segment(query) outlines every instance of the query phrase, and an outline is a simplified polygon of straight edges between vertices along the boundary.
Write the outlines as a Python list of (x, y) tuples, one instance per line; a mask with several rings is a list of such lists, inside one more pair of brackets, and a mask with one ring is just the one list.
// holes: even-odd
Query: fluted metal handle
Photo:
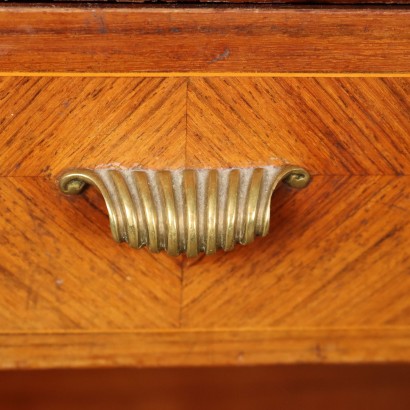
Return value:
[(220, 248), (227, 251), (232, 249), (236, 243), (247, 244), (253, 241), (256, 236), (266, 236), (269, 228), (271, 195), (281, 180), (295, 188), (303, 188), (311, 181), (308, 172), (301, 168), (293, 166), (274, 167), (268, 166), (256, 168), (177, 170), (156, 171), (139, 169), (76, 169), (65, 172), (60, 179), (60, 190), (66, 194), (80, 194), (86, 185), (94, 185), (103, 195), (108, 210), (112, 235), (117, 242), (126, 242), (135, 249), (146, 245), (154, 253), (165, 249), (171, 255), (186, 253), (188, 257), (193, 257), (202, 251), (210, 255)]

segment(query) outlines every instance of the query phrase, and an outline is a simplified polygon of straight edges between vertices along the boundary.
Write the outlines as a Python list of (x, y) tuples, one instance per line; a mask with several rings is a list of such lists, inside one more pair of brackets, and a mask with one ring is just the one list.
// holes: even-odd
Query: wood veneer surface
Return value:
[(70, 167), (92, 167), (105, 164), (120, 164), (124, 166), (140, 166), (148, 168), (182, 168), (185, 163), (186, 119), (186, 103), (187, 81), (182, 78), (99, 78), (67, 77), (49, 78), (41, 77), (0, 77), (0, 106), (2, 114), (0, 144), (0, 175), (32, 176), (45, 175), (57, 176), (61, 171)]
[[(383, 362), (410, 361), (410, 255), (408, 243), (410, 238), (410, 121), (409, 82), (410, 62), (409, 11), (406, 7), (384, 8), (193, 8), (187, 9), (123, 7), (15, 7), (0, 7), (0, 114), (0, 366), (4, 368), (32, 368), (94, 366), (149, 366), (288, 363)], [(295, 192), (282, 187), (274, 196), (270, 236), (229, 253), (187, 260), (135, 250), (112, 242), (103, 198), (90, 188), (83, 197), (69, 198), (59, 193), (55, 182), (60, 172), (69, 167), (93, 167), (106, 164), (155, 168), (255, 166), (287, 162), (306, 167), (315, 178), (305, 191)]]
[(0, 176), (56, 176), (69, 167), (92, 167), (107, 164), (156, 168), (253, 166), (258, 165), (281, 164), (285, 161), (306, 167), (313, 175), (410, 175), (409, 111), (410, 78), (369, 77), (345, 78), (218, 77), (214, 78), (189, 77), (145, 78), (41, 77), (0, 76), (0, 106), (2, 115), (0, 133)]
[[(0, 80), (0, 171), (1, 179), (0, 192), (0, 366), (6, 368), (71, 366), (140, 366), (292, 363), (296, 362), (381, 362), (410, 360), (410, 257), (408, 244), (410, 236), (409, 78), (374, 77), (350, 78), (302, 78), (168, 77), (160, 78), (3, 76)], [(307, 168), (315, 176), (311, 185), (300, 193), (281, 187), (272, 202), (272, 225), (268, 237), (229, 253), (187, 260), (135, 250), (112, 242), (103, 199), (92, 189), (80, 197), (61, 196), (56, 185), (57, 175), (69, 166), (93, 166), (110, 163), (158, 168), (240, 166), (280, 163), (286, 159)]]
[(112, 241), (103, 200), (92, 190), (84, 198), (68, 198), (61, 195), (54, 184), (40, 178), (3, 178), (1, 186), (2, 239), (0, 268), (3, 298), (0, 313), (0, 330), (5, 331), (105, 329), (200, 328), (331, 327), (360, 327), (409, 326), (410, 259), (409, 248), (406, 244), (410, 234), (408, 212), (410, 194), (408, 177), (318, 177), (305, 192), (290, 192), (284, 188), (275, 194), (270, 235), (246, 247), (238, 247), (231, 253), (186, 260), (130, 249), (125, 244), (117, 245)]
[(325, 8), (319, 7), (250, 9), (226, 8), (194, 8), (190, 9), (121, 7), (115, 8), (83, 7), (69, 8), (46, 6), (40, 7), (10, 7), (4, 6), (0, 8), (0, 52), (4, 57), (1, 62), (1, 71), (136, 72), (199, 72), (203, 71), (222, 72), (232, 71), (241, 72), (408, 72), (410, 65), (410, 34), (408, 28), (410, 12), (409, 8)]

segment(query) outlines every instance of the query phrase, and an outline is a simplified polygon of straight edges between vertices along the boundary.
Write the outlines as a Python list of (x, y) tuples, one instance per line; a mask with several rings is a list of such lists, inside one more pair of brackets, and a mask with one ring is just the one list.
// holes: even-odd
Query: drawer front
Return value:
[[(163, 73), (131, 72), (134, 67), (148, 71), (155, 57), (119, 63), (109, 58), (112, 44), (126, 28), (130, 38), (158, 35), (136, 30), (149, 12), (159, 26), (182, 21), (190, 13), (200, 22), (206, 13), (142, 11), (126, 13), (122, 27), (117, 21), (119, 11), (97, 11), (109, 33), (94, 32), (97, 24), (84, 9), (48, 11), (35, 21), (39, 29), (22, 35), (23, 25), (32, 11), (20, 8), (13, 39), (7, 38), (11, 58), (0, 76), (0, 339), (0, 367), (28, 367), (122, 365), (169, 365), (297, 362), (410, 361), (410, 214), (410, 75), (406, 52), (398, 59), (395, 52), (410, 50), (406, 35), (397, 24), (395, 37), (389, 30), (389, 12), (368, 12), (387, 24), (374, 29), (364, 12), (337, 11), (340, 26), (349, 14), (351, 21), (368, 21), (370, 32), (368, 50), (377, 73), (352, 74), (358, 61), (341, 52), (339, 62), (345, 73), (325, 73), (334, 68), (322, 52), (306, 56), (306, 73), (283, 73), (278, 61), (268, 64), (245, 47), (221, 57), (216, 68), (209, 71), (188, 52), (184, 67), (163, 51), (164, 63), (156, 62)], [(68, 168), (137, 167), (152, 169), (208, 168), (279, 165), (289, 163), (306, 168), (313, 177), (312, 183), (299, 193), (283, 185), (273, 196), (270, 233), (245, 247), (238, 246), (231, 252), (191, 258), (154, 254), (145, 249), (136, 250), (112, 241), (104, 200), (94, 187), (75, 197), (63, 195), (57, 185), (59, 175)], [(248, 39), (265, 34), (270, 47), (279, 50), (274, 34), (266, 34), (268, 21), (284, 21), (282, 13), (289, 13), (287, 51), (297, 53), (291, 46), (302, 15), (325, 24), (326, 18), (337, 18), (329, 10), (318, 14), (283, 11), (251, 13), (256, 32), (241, 33)], [(228, 13), (228, 43), (242, 32), (232, 23), (238, 15)], [(59, 53), (42, 48), (52, 37), (64, 40)], [(36, 44), (39, 60), (21, 47), (27, 36)], [(245, 73), (238, 60), (249, 55), (245, 70), (261, 63), (261, 74)], [(347, 37), (332, 37), (333, 42), (355, 43), (357, 34), (352, 25)], [(35, 73), (48, 58), (56, 62), (50, 72)], [(83, 54), (87, 35), (93, 51), (100, 44), (100, 54)], [(68, 45), (75, 41), (77, 57), (67, 61)], [(0, 23), (9, 30), (5, 17), (16, 9), (0, 10)], [(78, 36), (67, 38), (65, 27), (76, 27)], [(298, 70), (297, 62), (286, 60), (287, 71)], [(324, 65), (322, 72), (311, 62), (316, 55)], [(206, 30), (197, 30), (194, 36), (200, 42)], [(220, 44), (211, 36), (220, 36), (211, 31), (208, 41)], [(299, 32), (307, 44), (313, 37)], [(167, 33), (161, 43), (164, 48), (170, 39)], [(46, 37), (45, 44), (38, 41), (39, 32)], [(181, 44), (190, 45), (181, 31)], [(200, 72), (181, 73), (183, 67)], [(404, 13), (398, 11), (395, 18), (399, 21)], [(67, 64), (67, 73), (57, 72)], [(108, 43), (105, 34), (115, 36)], [(234, 72), (217, 74), (226, 68)], [(65, 23), (57, 30), (57, 21)]]
[[(4, 298), (0, 316), (0, 326), (2, 330), (125, 329), (164, 328), (312, 326), (324, 327), (409, 325), (409, 220), (408, 216), (410, 152), (408, 109), (405, 103), (410, 81), (406, 78), (245, 78), (239, 77), (193, 78), (2, 77), (0, 90), (7, 103), (1, 132), (2, 252), (1, 267)], [(110, 164), (132, 167), (136, 164), (147, 168), (222, 167), (276, 164), (288, 161), (305, 167), (315, 178), (305, 191), (297, 192), (282, 187), (273, 197), (270, 234), (249, 246), (236, 248), (233, 252), (187, 260), (135, 250), (112, 242), (104, 201), (95, 190), (88, 190), (83, 197), (72, 198), (63, 195), (57, 190), (56, 179), (63, 170), (72, 167), (94, 167)]]

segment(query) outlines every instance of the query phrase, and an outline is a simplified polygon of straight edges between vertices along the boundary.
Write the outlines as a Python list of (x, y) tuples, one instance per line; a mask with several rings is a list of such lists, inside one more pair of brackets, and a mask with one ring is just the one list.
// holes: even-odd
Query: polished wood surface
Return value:
[(217, 78), (191, 78), (188, 83), (187, 138), (187, 167), (223, 167), (289, 162), (305, 167), (312, 175), (410, 175), (410, 78), (249, 78), (221, 77)]
[(0, 372), (0, 408), (7, 410), (39, 409), (44, 410), (52, 409), (105, 410), (117, 408), (149, 410), (234, 409), (266, 409), (277, 408), (291, 410), (315, 410), (332, 408), (336, 410), (370, 408), (374, 410), (407, 410), (410, 406), (410, 370), (408, 366), (399, 365), (391, 366), (351, 366), (280, 366), (270, 367), (171, 369), (139, 369), (31, 371)]
[(92, 167), (111, 164), (152, 168), (255, 166), (288, 162), (305, 167), (312, 175), (409, 175), (410, 169), (410, 99), (410, 78), (369, 77), (347, 78), (291, 78), (269, 77), (260, 78), (232, 77), (201, 78), (195, 77), (140, 78), (40, 77), (0, 77), (0, 99), (2, 114), (0, 133), (0, 176), (56, 176), (69, 167)]
[(410, 223), (408, 211), (410, 207), (409, 173), (410, 169), (410, 106), (409, 79), (329, 79), (278, 79), (196, 78), (190, 80), (188, 95), (188, 120), (187, 165), (193, 167), (246, 165), (286, 159), (304, 167), (316, 176), (308, 189), (293, 193), (285, 188), (275, 194), (272, 202), (271, 235), (245, 248), (207, 258), (186, 261), (183, 273), (183, 325), (188, 327), (289, 326), (358, 326), (409, 325)]
[(0, 188), (1, 217), (0, 226), (0, 293), (0, 333), (15, 330), (33, 331), (37, 330), (168, 328), (179, 327), (180, 301), (181, 260), (163, 255), (153, 255), (145, 250), (134, 252), (124, 244), (116, 246), (111, 238), (104, 201), (95, 191), (88, 191), (87, 195), (76, 199), (61, 195), (55, 183), (41, 178), (2, 178)]
[(184, 166), (186, 130), (186, 78), (92, 78), (0, 77), (0, 107), (2, 115), (0, 137), (0, 175), (16, 175), (20, 176), (55, 175), (70, 167), (93, 167), (104, 164), (120, 164), (127, 167), (137, 165), (150, 168), (177, 167)]
[[(0, 367), (23, 368), (97, 366), (150, 366), (289, 363), (389, 362), (410, 361), (410, 247), (410, 163), (409, 78), (375, 77), (226, 77), (122, 77), (56, 76), (1, 76), (0, 81), (0, 292)], [(309, 170), (315, 178), (308, 188), (298, 193), (283, 186), (273, 197), (270, 234), (251, 245), (204, 258), (186, 259), (153, 254), (114, 243), (109, 232), (108, 219), (102, 198), (92, 188), (79, 197), (62, 196), (57, 187), (57, 177), (66, 167), (92, 167), (109, 164), (155, 168), (243, 166), (283, 163), (285, 159)]]
[(236, 249), (228, 255), (220, 254), (198, 260), (187, 260), (183, 272), (183, 327), (198, 327), (315, 327), (410, 326), (410, 248), (408, 244), (410, 237), (410, 222), (408, 210), (410, 205), (409, 177), (370, 176), (334, 177), (316, 176), (310, 186), (303, 191), (290, 193), (284, 186), (281, 192), (276, 192), (273, 198), (270, 235), (242, 249)]
[(410, 72), (410, 34), (408, 28), (410, 10), (406, 8), (317, 8), (312, 7), (292, 8), (181, 8), (86, 7), (68, 8), (45, 5), (41, 7), (6, 7), (0, 7), (0, 53), (3, 57), (1, 67), (2, 71), (134, 72), (183, 71), (248, 72)]
[(185, 328), (154, 330), (147, 329), (121, 330), (110, 329), (102, 330), (85, 330), (8, 331), (0, 332), (0, 363), (2, 369), (69, 368), (88, 367), (158, 367), (181, 366), (216, 366), (221, 365), (238, 366), (280, 364), (311, 363), (408, 363), (410, 355), (410, 330), (408, 326), (380, 326), (376, 327), (332, 328), (305, 327), (300, 328), (279, 326), (270, 328), (244, 327), (233, 329), (212, 329), (204, 327), (199, 329), (189, 329)]
[(379, 176), (330, 177), (316, 176), (313, 183), (304, 191), (296, 192), (283, 187), (273, 197), (270, 234), (245, 247), (237, 247), (233, 252), (187, 260), (151, 254), (146, 250), (137, 251), (112, 241), (103, 199), (90, 189), (84, 197), (74, 198), (63, 196), (52, 182), (39, 178), (3, 178), (0, 190), (2, 221), (1, 273), (3, 297), (0, 312), (0, 329), (5, 330), (66, 329), (125, 329), (178, 326), (190, 328), (219, 327), (311, 326), (324, 327), (409, 325), (410, 260), (407, 242), (410, 236), (410, 223), (407, 210), (410, 198), (409, 177)]

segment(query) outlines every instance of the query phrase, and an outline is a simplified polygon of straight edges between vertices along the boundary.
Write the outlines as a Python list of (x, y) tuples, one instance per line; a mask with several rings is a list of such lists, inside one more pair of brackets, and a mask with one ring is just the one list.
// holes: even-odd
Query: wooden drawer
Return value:
[[(0, 78), (0, 361), (0, 367), (31, 367), (133, 365), (252, 364), (256, 363), (410, 361), (410, 97), (410, 45), (405, 23), (409, 18), (408, 10), (296, 9), (253, 11), (122, 9), (50, 9), (0, 8), (0, 48), (7, 56)], [(94, 188), (75, 198), (60, 194), (56, 181), (63, 170), (73, 167), (123, 166), (154, 169), (242, 167), (286, 164), (302, 166), (312, 174), (313, 182), (300, 193), (283, 186), (273, 196), (270, 234), (248, 246), (191, 259), (133, 249), (112, 241), (104, 201)], [(363, 23), (368, 34), (362, 39)]]

